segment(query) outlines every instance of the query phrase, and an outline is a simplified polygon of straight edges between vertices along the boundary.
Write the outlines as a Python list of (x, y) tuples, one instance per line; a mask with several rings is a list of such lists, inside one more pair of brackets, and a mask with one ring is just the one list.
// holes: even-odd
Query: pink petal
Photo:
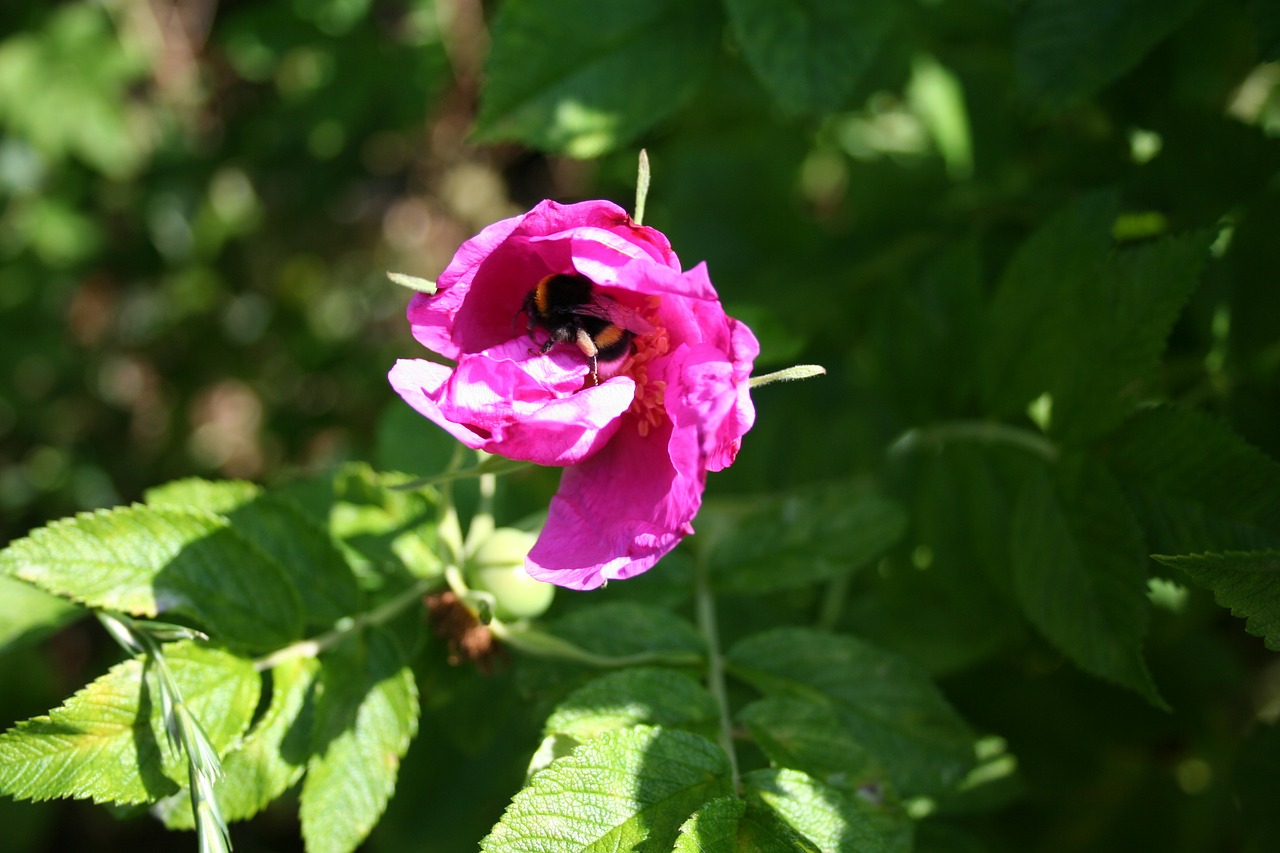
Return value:
[(455, 370), (420, 360), (400, 360), (390, 373), (391, 384), (411, 405), (470, 447), (537, 464), (559, 466), (575, 464), (597, 452), (619, 427), (618, 416), (630, 406), (636, 390), (632, 379), (619, 375), (597, 386), (581, 387), (587, 371), (573, 352), (529, 356), (527, 349), (512, 344), (489, 353), (464, 357)]
[(700, 473), (682, 474), (696, 468), (696, 446), (690, 447), (683, 437), (673, 436), (669, 427), (641, 437), (632, 422), (628, 422), (602, 450), (581, 464), (565, 469), (557, 494), (553, 497), (544, 529), (525, 563), (530, 576), (573, 589), (593, 589), (608, 580), (624, 579), (646, 571), (694, 530), (691, 523), (700, 505), (704, 479)]

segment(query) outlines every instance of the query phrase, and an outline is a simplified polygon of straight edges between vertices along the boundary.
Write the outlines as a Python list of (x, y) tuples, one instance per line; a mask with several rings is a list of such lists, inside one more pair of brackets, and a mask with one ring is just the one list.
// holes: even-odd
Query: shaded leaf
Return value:
[[(906, 515), (894, 501), (844, 484), (792, 491), (753, 502), (736, 509), (727, 507), (720, 510), (736, 532), (717, 539), (710, 555), (713, 568), (720, 573), (715, 585), (724, 592), (763, 592), (808, 584), (851, 573), (882, 555), (900, 538), (906, 526)], [(713, 510), (702, 518), (704, 525), (714, 525)]]
[(832, 3), (819, 0), (779, 3), (768, 0), (725, 0), (734, 34), (741, 44), (749, 65), (782, 108), (790, 112), (829, 111), (842, 107), (894, 24), (895, 3), (880, 0), (852, 3)]
[[(47, 714), (20, 723), (0, 736), (0, 792), (18, 799), (87, 798), (97, 802), (128, 804), (152, 802), (189, 783), (185, 757), (173, 754), (167, 745), (155, 675), (148, 672), (144, 684), (144, 661), (140, 658), (119, 664), (72, 696), (67, 702)], [(163, 646), (165, 659), (184, 700), (219, 752), (232, 743), (249, 723), (258, 700), (261, 680), (249, 660), (193, 643), (183, 642)]]
[(1008, 547), (1013, 507), (1028, 471), (1044, 465), (1043, 460), (1012, 444), (956, 439), (916, 452), (897, 454), (889, 473), (896, 493), (910, 503), (910, 522), (905, 544), (880, 563), (876, 583), (849, 605), (850, 625), (858, 636), (917, 661), (934, 675), (961, 670), (989, 657), (1028, 632), (1013, 593)]
[(622, 145), (670, 114), (692, 94), (719, 46), (720, 20), (715, 3), (670, 0), (648, 3), (598, 3), (586, 0), (510, 0), (501, 6), (495, 21), (476, 131), (478, 141), (512, 140), (577, 157), (593, 157)]
[(768, 694), (828, 704), (855, 738), (883, 768), (894, 785), (906, 795), (940, 793), (955, 785), (973, 764), (972, 733), (929, 679), (902, 659), (850, 637), (797, 628), (783, 628), (748, 637), (734, 646), (727, 655), (733, 673)]
[(1052, 399), (1051, 435), (1069, 441), (1088, 439), (1115, 427), (1142, 399), (1143, 384), (1156, 369), (1171, 327), (1197, 282), (1211, 240), (1208, 234), (1164, 238), (1128, 248), (1112, 249), (1111, 231), (1118, 209), (1113, 195), (1088, 196), (1053, 217), (1024, 243), (1007, 267), (990, 310), (990, 334), (983, 351), (983, 387), (988, 406), (1000, 415), (1020, 415), (1030, 402), (1047, 393)]
[(1045, 470), (1030, 478), (1015, 507), (1010, 545), (1017, 596), (1032, 623), (1061, 651), (1087, 671), (1138, 692), (1156, 705), (1163, 705), (1141, 654), (1149, 616), (1145, 551), (1141, 533), (1117, 483), (1102, 466), (1090, 460), (1076, 459), (1058, 465), (1056, 482)]
[(783, 696), (767, 696), (743, 707), (736, 717), (749, 730), (755, 743), (774, 765), (800, 770), (812, 777), (836, 786), (851, 787), (877, 779), (881, 774), (867, 750), (844, 724), (836, 710), (830, 704)]
[(318, 686), (313, 749), (300, 795), (300, 819), (308, 853), (343, 853), (354, 850), (377, 824), (394, 790), (400, 764), (417, 729), (419, 709), (416, 682), (393, 635), (381, 630), (373, 630), (350, 640), (323, 658)]
[(303, 621), (297, 592), (287, 581), (279, 564), (229, 527), (226, 520), (214, 515), (135, 506), (85, 514), (52, 523), (13, 543), (0, 554), (0, 568), (47, 591), (95, 607), (108, 608), (139, 616), (187, 615), (218, 638), (256, 648), (272, 648), (299, 637)]
[(1127, 489), (1147, 533), (1151, 549), (1166, 553), (1187, 553), (1200, 550), (1254, 549), (1280, 545), (1280, 464), (1248, 444), (1223, 423), (1204, 413), (1172, 407), (1162, 407), (1139, 412), (1106, 438), (1100, 447), (1106, 464)]
[(1244, 552), (1209, 553), (1180, 556), (1155, 556), (1156, 561), (1184, 570), (1197, 585), (1212, 590), (1218, 604), (1229, 607), (1233, 615), (1246, 619), (1246, 630), (1251, 634), (1264, 638), (1267, 648), (1280, 652), (1280, 550)]
[(1157, 44), (1175, 30), (1199, 4), (1196, 0), (1032, 0), (1025, 5), (1016, 32), (1015, 51), (1019, 80), (1026, 95), (1056, 112), (1092, 95), (1133, 67)]
[(531, 785), (517, 794), (490, 835), (482, 841), (481, 850), (491, 853), (537, 850), (541, 853), (575, 853), (586, 850), (669, 850), (686, 818), (708, 801), (731, 793), (728, 760), (721, 749), (706, 739), (686, 732), (641, 727), (607, 733), (584, 744), (570, 755), (557, 760), (534, 777)]

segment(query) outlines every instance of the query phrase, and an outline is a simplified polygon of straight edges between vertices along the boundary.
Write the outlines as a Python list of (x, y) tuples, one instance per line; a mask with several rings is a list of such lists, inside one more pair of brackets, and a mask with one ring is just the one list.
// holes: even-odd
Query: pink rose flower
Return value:
[[(525, 563), (530, 576), (569, 588), (590, 589), (646, 571), (688, 534), (701, 503), (707, 472), (730, 466), (755, 415), (747, 383), (759, 346), (749, 328), (725, 314), (703, 264), (683, 272), (664, 234), (635, 224), (621, 208), (604, 200), (565, 205), (546, 200), (526, 214), (495, 223), (462, 245), (439, 279), (435, 295), (415, 294), (407, 311), (414, 335), (425, 347), (457, 364), (452, 367), (424, 360), (399, 360), (390, 373), (391, 386), (411, 405), (469, 447), (527, 462), (566, 468), (543, 530)], [(586, 352), (571, 339), (541, 351), (550, 334), (539, 325), (528, 335), (530, 319), (521, 308), (538, 283), (555, 274), (588, 278), (606, 305), (612, 299), (628, 317), (639, 316), (629, 353), (613, 363), (599, 363), (599, 384), (595, 384)]]

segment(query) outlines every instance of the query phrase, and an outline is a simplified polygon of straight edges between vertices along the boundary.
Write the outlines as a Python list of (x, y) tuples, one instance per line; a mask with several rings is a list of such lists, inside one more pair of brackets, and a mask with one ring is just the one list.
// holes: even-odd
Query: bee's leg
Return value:
[(592, 379), (594, 385), (599, 385), (598, 368), (598, 349), (594, 341), (585, 329), (578, 328), (575, 341), (579, 348), (588, 359)]

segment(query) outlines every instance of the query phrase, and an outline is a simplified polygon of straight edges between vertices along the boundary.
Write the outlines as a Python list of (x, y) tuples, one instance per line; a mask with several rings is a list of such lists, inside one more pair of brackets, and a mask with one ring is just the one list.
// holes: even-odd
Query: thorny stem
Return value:
[(720, 649), (714, 599), (710, 579), (710, 563), (703, 551), (695, 561), (695, 594), (698, 625), (706, 643), (708, 652), (707, 667), (707, 685), (719, 710), (720, 724), (719, 741), (729, 759), (733, 789), (739, 796), (742, 791), (738, 763), (733, 740), (724, 670), (724, 663)]
[(300, 657), (314, 657), (335, 646), (351, 634), (369, 627), (386, 623), (420, 600), (422, 596), (440, 584), (437, 578), (424, 578), (372, 610), (342, 619), (331, 629), (315, 637), (295, 642), (254, 661), (256, 671), (265, 671), (287, 660)]
[(954, 421), (923, 428), (910, 429), (893, 442), (888, 451), (891, 456), (901, 455), (924, 448), (937, 448), (956, 440), (1004, 444), (1022, 449), (1040, 457), (1049, 462), (1055, 462), (1059, 454), (1058, 446), (1041, 435), (1030, 430), (996, 422), (974, 421)]

